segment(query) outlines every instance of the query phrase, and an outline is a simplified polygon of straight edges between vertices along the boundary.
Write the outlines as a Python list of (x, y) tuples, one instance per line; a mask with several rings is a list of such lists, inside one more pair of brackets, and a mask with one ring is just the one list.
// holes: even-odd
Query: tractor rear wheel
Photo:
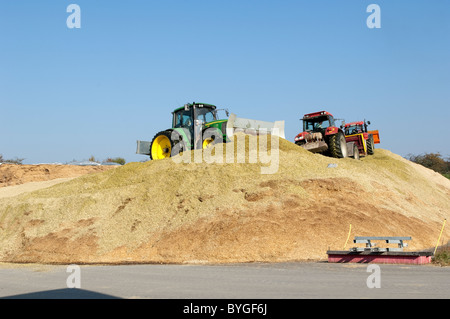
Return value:
[(345, 137), (343, 133), (342, 132), (338, 132), (338, 133), (331, 136), (328, 141), (329, 150), (331, 154), (332, 157), (339, 158), (343, 158), (347, 157), (348, 152), (347, 151), (347, 147)]
[(369, 155), (373, 155), (374, 153), (374, 142), (373, 135), (370, 134), (368, 140), (366, 141), (367, 147), (367, 154)]

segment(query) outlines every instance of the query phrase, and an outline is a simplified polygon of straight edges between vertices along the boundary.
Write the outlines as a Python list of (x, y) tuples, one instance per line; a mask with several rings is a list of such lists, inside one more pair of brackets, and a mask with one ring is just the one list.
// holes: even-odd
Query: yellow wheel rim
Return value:
[(213, 139), (211, 138), (206, 138), (203, 142), (203, 149), (208, 148), (212, 146)]
[(167, 158), (171, 156), (171, 144), (170, 140), (167, 136), (161, 135), (156, 138), (152, 144), (151, 149), (152, 159), (162, 159)]

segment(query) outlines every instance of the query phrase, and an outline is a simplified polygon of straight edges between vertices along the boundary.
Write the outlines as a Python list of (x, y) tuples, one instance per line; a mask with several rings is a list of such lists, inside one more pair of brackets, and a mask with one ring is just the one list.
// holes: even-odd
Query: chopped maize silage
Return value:
[[(450, 206), (450, 181), (438, 174), (410, 162), (386, 150), (376, 149), (375, 154), (359, 161), (348, 158), (336, 159), (309, 152), (283, 139), (278, 140), (279, 163), (274, 174), (261, 174), (261, 169), (270, 165), (258, 162), (250, 163), (249, 150), (266, 151), (265, 147), (258, 148), (259, 142), (255, 136), (245, 136), (247, 143), (242, 144), (242, 139), (229, 145), (234, 147), (233, 161), (219, 163), (183, 163), (173, 158), (142, 163), (130, 163), (112, 170), (83, 176), (48, 188), (0, 200), (0, 261), (48, 263), (206, 263), (325, 259), (327, 249), (342, 249), (351, 223), (353, 231), (352, 236), (413, 236), (409, 248), (413, 250), (430, 248), (435, 244), (443, 218), (449, 218)], [(200, 150), (187, 153), (192, 160), (206, 154)], [(450, 233), (447, 229), (443, 235), (444, 241)], [(246, 158), (243, 164), (237, 158)], [(327, 167), (335, 163), (338, 167)]]

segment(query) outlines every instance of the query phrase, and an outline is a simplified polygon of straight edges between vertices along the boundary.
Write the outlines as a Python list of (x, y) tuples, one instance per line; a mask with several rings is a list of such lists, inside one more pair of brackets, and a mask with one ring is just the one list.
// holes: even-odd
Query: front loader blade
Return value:
[(149, 155), (150, 155), (150, 151), (151, 143), (150, 141), (143, 141), (137, 140), (137, 147), (136, 154)]

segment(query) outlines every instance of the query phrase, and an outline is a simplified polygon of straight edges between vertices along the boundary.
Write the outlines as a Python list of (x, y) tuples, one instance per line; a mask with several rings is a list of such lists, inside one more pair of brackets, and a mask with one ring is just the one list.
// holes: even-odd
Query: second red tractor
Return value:
[(347, 142), (354, 142), (358, 149), (359, 156), (373, 155), (375, 147), (374, 145), (380, 143), (379, 132), (380, 131), (376, 130), (368, 131), (368, 125), (370, 125), (370, 121), (365, 122), (365, 121), (360, 121), (348, 123), (344, 125), (344, 129), (345, 137)]

